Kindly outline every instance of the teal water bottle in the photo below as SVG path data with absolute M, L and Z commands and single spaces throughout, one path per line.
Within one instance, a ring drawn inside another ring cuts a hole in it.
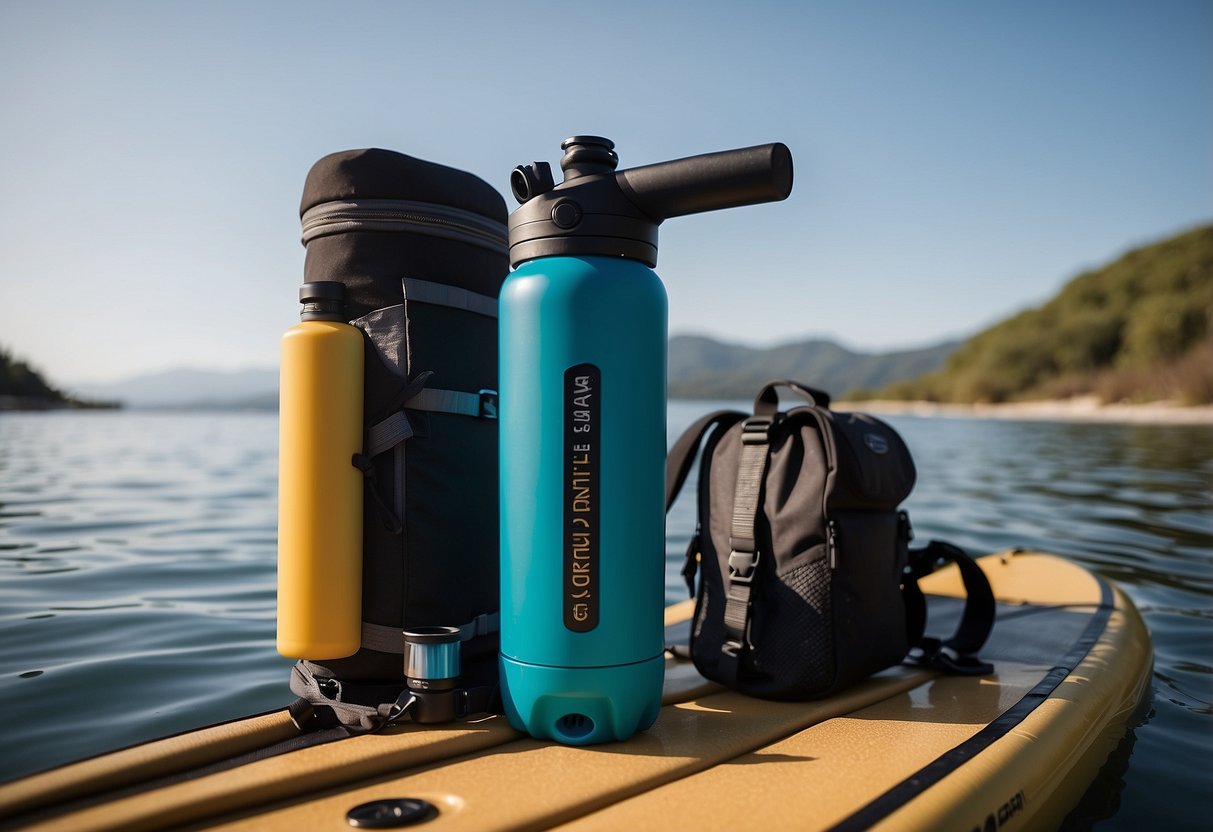
M 711 154 L 620 171 L 611 140 L 579 135 L 562 143 L 564 182 L 557 186 L 546 162 L 518 167 L 511 176 L 511 188 L 521 205 L 509 221 L 510 262 L 516 269 L 502 285 L 499 310 L 500 351 L 499 398 L 501 513 L 501 682 L 509 722 L 534 736 L 577 745 L 624 739 L 654 723 L 660 708 L 664 669 L 664 511 L 667 303 L 664 287 L 655 272 L 658 224 L 668 217 L 787 198 L 792 184 L 791 154 L 782 143 Z

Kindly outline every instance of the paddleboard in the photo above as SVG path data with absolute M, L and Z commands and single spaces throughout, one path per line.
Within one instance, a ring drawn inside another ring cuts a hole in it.
M 380 821 L 436 830 L 540 829 L 593 830 L 646 829 L 1034 829 L 1055 827 L 1074 806 L 1121 737 L 1150 683 L 1153 652 L 1145 625 L 1130 600 L 1113 585 L 1069 560 L 1054 555 L 1014 551 L 980 558 L 998 603 L 995 628 L 981 655 L 996 667 L 989 677 L 955 677 L 905 664 L 885 671 L 836 697 L 807 703 L 771 702 L 743 696 L 703 680 L 689 662 L 668 657 L 662 713 L 654 726 L 626 742 L 578 748 L 527 738 L 496 715 L 436 726 L 407 725 L 228 767 L 222 761 L 293 737 L 298 732 L 283 709 L 106 754 L 0 786 L 0 817 L 5 825 L 38 830 L 135 830 L 174 827 L 231 830 L 346 830 Z M 921 581 L 929 601 L 928 633 L 948 634 L 961 611 L 963 591 L 958 572 L 950 566 Z M 666 609 L 667 635 L 684 642 L 693 606 L 688 602 Z

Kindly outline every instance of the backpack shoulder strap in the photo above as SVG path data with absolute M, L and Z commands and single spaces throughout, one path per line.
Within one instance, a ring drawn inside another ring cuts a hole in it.
M 668 513 L 681 490 L 700 449 L 703 438 L 715 427 L 722 431 L 726 430 L 746 416 L 739 411 L 719 410 L 706 415 L 687 428 L 675 443 L 667 456 L 666 491 L 666 512 Z M 698 529 L 689 540 L 681 572 L 691 597 L 695 596 L 695 579 L 699 549 Z
M 995 619 L 995 602 L 989 581 L 974 559 L 956 545 L 932 539 L 925 547 L 909 550 L 909 567 L 903 588 L 910 644 L 922 652 L 915 660 L 920 664 L 933 667 L 955 675 L 984 675 L 993 672 L 993 666 L 976 655 L 990 634 Z M 926 601 L 917 581 L 946 562 L 955 563 L 960 572 L 966 595 L 962 617 L 954 634 L 948 639 L 925 637 Z
M 726 430 L 746 416 L 738 411 L 718 410 L 706 415 L 687 428 L 672 447 L 667 456 L 666 471 L 666 511 L 668 512 L 681 490 L 687 476 L 698 454 L 701 443 L 705 435 L 715 426 L 719 426 L 721 430 Z

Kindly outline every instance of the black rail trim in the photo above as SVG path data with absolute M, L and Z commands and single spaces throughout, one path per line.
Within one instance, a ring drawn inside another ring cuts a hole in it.
M 1115 606 L 1111 586 L 1101 577 L 1094 575 L 1100 587 L 1100 600 L 1090 620 L 1070 649 L 1044 677 L 1014 705 L 970 738 L 946 752 L 831 828 L 829 832 L 845 832 L 867 829 L 890 815 L 956 770 L 1009 732 L 1037 708 L 1086 657 L 1105 630 Z

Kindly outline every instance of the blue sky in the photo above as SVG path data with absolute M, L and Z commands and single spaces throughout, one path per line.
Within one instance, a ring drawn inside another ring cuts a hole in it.
M 0 342 L 66 386 L 183 365 L 221 369 L 276 365 L 279 334 L 295 322 L 304 251 L 298 241 L 298 198 L 310 163 L 329 151 L 384 146 L 474 172 L 508 195 L 509 170 L 534 158 L 557 162 L 562 138 L 584 132 L 614 138 L 624 167 L 775 140 L 789 144 L 795 160 L 796 185 L 788 202 L 675 219 L 662 226 L 658 268 L 671 296 L 671 329 L 761 345 L 826 335 L 858 349 L 900 348 L 966 334 L 1047 297 L 1072 276 L 1139 245 L 1213 218 L 1213 4 L 1206 2 L 924 2 L 748 3 L 64 2 L 0 2 Z

